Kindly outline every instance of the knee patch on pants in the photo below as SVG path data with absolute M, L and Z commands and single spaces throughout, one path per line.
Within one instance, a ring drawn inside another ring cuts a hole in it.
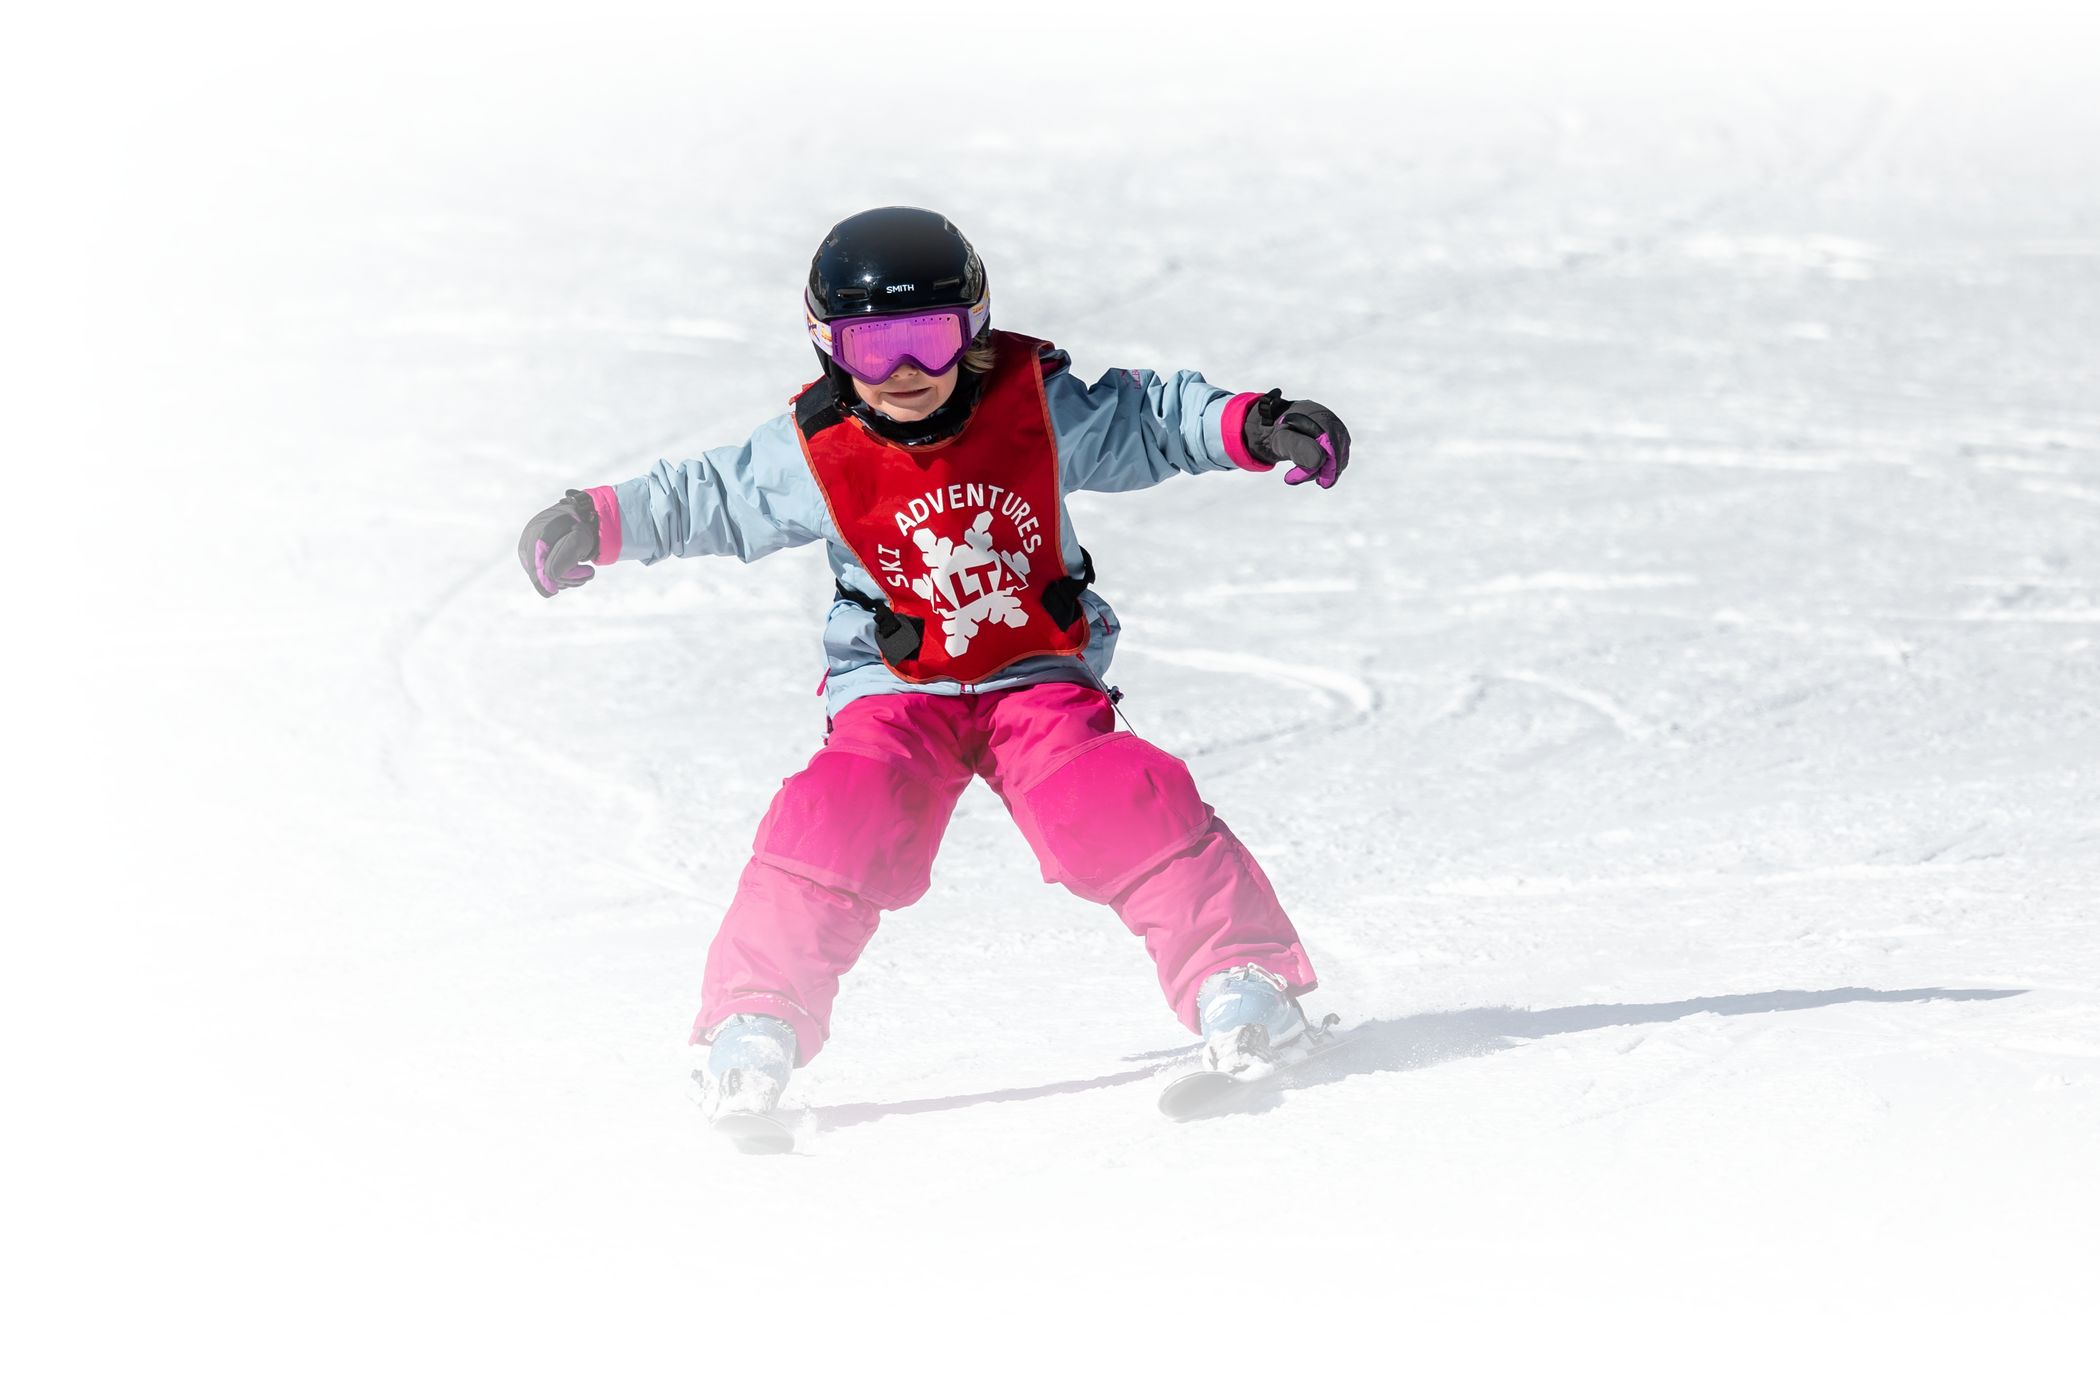
M 758 858 L 822 884 L 858 896 L 883 909 L 902 908 L 924 895 L 930 885 L 930 870 L 958 793 L 931 786 L 897 763 L 847 750 L 828 748 L 782 785 L 757 833 L 753 851 Z
M 1192 844 L 1208 828 L 1213 810 L 1201 800 L 1184 762 L 1125 731 L 1090 740 L 1036 784 L 1015 796 L 1011 804 L 1014 817 L 1039 859 L 1045 880 L 1060 883 L 1084 898 L 1108 904 L 1136 878 Z

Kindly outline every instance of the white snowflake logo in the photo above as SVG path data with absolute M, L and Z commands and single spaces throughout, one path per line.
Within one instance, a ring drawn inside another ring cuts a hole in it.
M 929 572 L 911 581 L 913 590 L 929 603 L 942 625 L 945 650 L 950 657 L 961 656 L 984 625 L 1001 624 L 1018 629 L 1027 623 L 1027 612 L 1017 593 L 1028 582 L 1029 562 L 1025 554 L 995 550 L 989 528 L 993 518 L 990 510 L 978 513 L 960 546 L 922 526 L 912 537 Z

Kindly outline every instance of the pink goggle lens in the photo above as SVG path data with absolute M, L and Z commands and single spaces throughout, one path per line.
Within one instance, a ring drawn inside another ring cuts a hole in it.
M 834 349 L 838 362 L 863 383 L 879 383 L 890 377 L 908 359 L 929 375 L 943 375 L 959 361 L 968 343 L 966 312 L 951 308 L 936 311 L 875 318 L 833 325 Z

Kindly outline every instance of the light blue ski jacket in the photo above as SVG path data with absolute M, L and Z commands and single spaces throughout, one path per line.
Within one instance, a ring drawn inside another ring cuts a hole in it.
M 822 542 L 836 579 L 866 596 L 880 596 L 880 588 L 841 539 L 803 453 L 791 412 L 765 423 L 741 446 L 720 448 L 675 463 L 664 459 L 644 476 L 589 492 L 597 503 L 601 530 L 598 562 L 636 560 L 649 565 L 671 556 L 732 555 L 749 562 L 781 549 Z M 1045 392 L 1057 448 L 1060 498 L 1074 491 L 1122 492 L 1152 486 L 1178 473 L 1270 469 L 1246 452 L 1242 422 L 1256 396 L 1215 389 L 1193 370 L 1162 377 L 1150 371 L 1111 370 L 1089 388 L 1069 372 L 1069 356 L 1055 349 L 1044 355 Z M 1120 625 L 1106 601 L 1090 589 L 1081 596 L 1091 635 L 1084 657 L 1028 657 L 976 684 L 906 681 L 882 664 L 870 611 L 844 600 L 833 601 L 824 626 L 827 714 L 867 694 L 913 692 L 955 695 L 1061 680 L 1094 685 L 1110 666 Z M 1069 512 L 1062 510 L 1062 556 L 1068 573 L 1080 574 L 1083 556 Z

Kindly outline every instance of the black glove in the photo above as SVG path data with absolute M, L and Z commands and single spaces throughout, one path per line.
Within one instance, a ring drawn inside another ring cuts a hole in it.
M 1323 405 L 1311 400 L 1286 400 L 1279 389 L 1273 389 L 1251 405 L 1243 423 L 1243 434 L 1249 454 L 1273 466 L 1289 459 L 1294 469 L 1285 477 L 1286 484 L 1297 485 L 1313 479 L 1324 489 L 1332 488 L 1349 463 L 1350 435 L 1339 417 Z
M 598 553 L 599 523 L 595 507 L 588 493 L 570 489 L 562 500 L 535 515 L 526 526 L 519 542 L 519 559 L 540 595 L 551 598 L 560 590 L 579 586 L 593 578 L 595 571 L 587 562 Z

